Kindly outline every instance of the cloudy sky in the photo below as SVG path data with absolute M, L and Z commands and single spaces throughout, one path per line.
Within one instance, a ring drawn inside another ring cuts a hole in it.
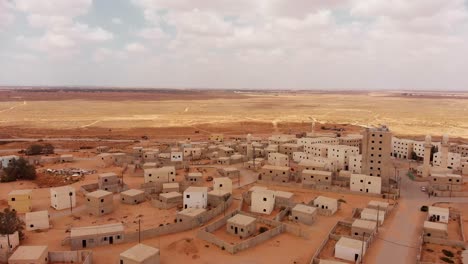
M 0 0 L 0 85 L 80 85 L 133 87 L 214 88 L 373 89 L 419 89 L 468 90 L 468 0 Z

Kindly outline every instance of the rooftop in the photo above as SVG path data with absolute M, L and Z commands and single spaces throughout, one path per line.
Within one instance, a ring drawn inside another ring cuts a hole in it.
M 444 223 L 435 222 L 425 221 L 423 226 L 426 230 L 426 228 L 430 229 L 434 229 L 439 230 L 448 231 L 448 225 Z
M 164 190 L 165 187 L 166 188 L 179 188 L 179 183 L 163 183 L 162 185 Z
M 142 244 L 138 244 L 121 253 L 120 256 L 129 259 L 133 260 L 137 262 L 143 262 L 147 260 L 155 255 L 159 255 L 159 249 Z
M 318 196 L 314 201 L 314 203 L 337 203 L 338 201 L 338 200 L 333 198 L 322 196 Z
M 128 190 L 127 190 L 123 192 L 120 193 L 124 195 L 133 196 L 140 195 L 144 193 L 144 191 L 137 189 L 130 189 Z
M 358 240 L 349 238 L 342 236 L 338 241 L 335 246 L 335 247 L 338 246 L 349 248 L 358 249 L 360 250 L 362 246 L 363 241 Z
M 353 223 L 352 222 L 352 227 L 355 227 L 370 230 L 374 230 L 376 227 L 376 222 L 367 220 L 359 219 L 355 219 Z
M 109 224 L 93 226 L 81 227 L 72 227 L 70 233 L 70 237 L 75 237 L 88 236 L 105 234 L 112 233 L 123 233 L 124 231 L 124 227 L 122 223 L 115 223 L 113 224 Z
M 117 174 L 113 172 L 105 172 L 107 173 L 102 173 L 98 175 L 99 178 L 112 177 L 117 177 Z
M 48 252 L 48 247 L 46 246 L 19 246 L 9 259 L 10 260 L 15 260 L 20 261 L 18 260 L 29 261 L 33 261 L 37 260 L 46 252 Z
M 111 195 L 112 195 L 112 193 L 107 191 L 102 190 L 98 190 L 89 193 L 85 195 L 88 197 L 99 198 L 104 196 Z
M 193 217 L 197 216 L 205 212 L 207 210 L 200 208 L 187 208 L 177 213 L 180 215 L 188 216 Z
M 169 192 L 167 193 L 162 193 L 161 192 L 160 197 L 163 197 L 167 199 L 171 198 L 180 197 L 182 196 L 182 194 L 178 192 Z
M 293 197 L 294 195 L 294 194 L 290 192 L 280 191 L 275 191 L 276 198 L 277 197 L 289 199 Z
M 192 186 L 188 187 L 185 191 L 186 192 L 207 192 L 208 190 L 208 188 L 206 187 L 201 187 Z
M 242 225 L 245 226 L 250 224 L 256 221 L 256 218 L 241 214 L 236 214 L 236 215 L 228 219 L 227 222 L 230 223 L 238 225 Z
M 20 195 L 29 195 L 33 192 L 32 191 L 31 189 L 24 189 L 22 190 L 13 190 L 8 194 L 9 196 Z
M 263 169 L 270 170 L 274 170 L 289 171 L 290 169 L 289 167 L 279 166 L 269 165 L 265 165 L 261 168 Z
M 316 207 L 309 206 L 302 204 L 296 204 L 296 206 L 291 210 L 301 212 L 303 213 L 312 214 L 317 210 Z

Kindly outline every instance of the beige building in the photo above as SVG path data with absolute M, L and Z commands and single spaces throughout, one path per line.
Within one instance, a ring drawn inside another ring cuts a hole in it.
M 191 172 L 187 174 L 186 180 L 190 183 L 196 185 L 202 185 L 203 183 L 203 174 L 200 172 Z
M 265 214 L 270 215 L 273 210 L 275 206 L 275 192 L 271 190 L 256 190 L 251 193 L 251 212 Z
M 230 157 L 221 157 L 217 158 L 217 159 L 216 163 L 220 165 L 229 165 L 231 164 L 231 160 Z
M 290 168 L 288 167 L 278 166 L 266 165 L 262 167 L 260 171 L 261 179 L 265 181 L 266 181 L 289 182 L 290 174 Z
M 154 182 L 160 182 L 164 183 L 175 182 L 176 176 L 175 166 L 166 166 L 161 168 L 145 169 L 144 172 L 144 177 L 145 183 Z
M 304 146 L 304 152 L 311 155 L 315 157 L 328 157 L 328 148 L 334 145 L 324 144 L 309 144 Z
M 234 149 L 233 149 L 229 147 L 219 147 L 218 152 L 218 156 L 221 157 L 229 157 L 234 154 Z
M 73 155 L 69 154 L 63 154 L 65 155 L 60 155 L 60 162 L 64 163 L 67 162 L 72 162 L 74 159 Z
M 352 224 L 351 229 L 351 236 L 355 238 L 361 239 L 375 232 L 377 225 L 378 224 L 374 221 L 359 219 L 355 219 Z
M 242 239 L 244 239 L 254 234 L 255 234 L 256 228 L 256 218 L 245 215 L 240 214 L 236 214 L 236 215 L 232 217 L 227 220 L 226 228 L 228 233 L 238 236 Z
M 206 208 L 207 206 L 208 194 L 207 196 L 208 191 L 208 187 L 197 187 L 191 186 L 185 190 L 183 195 L 183 199 L 184 209 L 191 208 Z
M 49 219 L 50 218 L 49 214 L 47 210 L 42 210 L 44 211 L 28 212 L 25 215 L 25 227 L 27 231 L 42 230 L 46 230 L 50 228 Z
M 125 204 L 129 204 L 133 205 L 141 203 L 145 201 L 146 200 L 145 193 L 144 191 L 136 189 L 130 189 L 120 193 L 121 202 Z
M 448 224 L 449 220 L 449 214 L 450 216 L 449 209 L 450 208 L 439 207 L 433 206 L 429 206 L 428 211 L 428 220 L 434 222 L 439 222 Z
M 338 137 L 339 143 L 339 145 L 346 145 L 358 148 L 360 151 L 361 149 L 363 136 L 358 134 L 350 134 L 350 135 Z
M 463 144 L 461 145 L 457 145 L 455 152 L 461 155 L 461 157 L 468 157 L 468 144 Z
M 296 204 L 292 209 L 291 213 L 291 217 L 292 221 L 299 222 L 308 225 L 312 225 L 315 221 L 317 217 L 317 211 L 316 207 L 309 206 L 302 204 Z
M 93 192 L 86 194 L 86 203 L 87 209 L 89 213 L 95 216 L 100 216 L 113 212 L 114 208 L 113 199 L 113 194 L 110 192 L 102 190 L 98 190 Z
M 219 172 L 222 176 L 226 177 L 231 178 L 231 179 L 236 178 L 240 176 L 240 172 L 239 169 L 232 167 L 227 167 L 220 169 Z
M 446 168 L 450 169 L 459 170 L 461 167 L 461 154 L 451 152 L 447 152 L 448 156 L 446 160 L 445 159 L 446 164 Z M 443 167 L 442 164 L 443 163 L 442 156 L 442 152 L 436 152 L 438 153 L 434 153 L 433 160 L 433 162 L 434 166 L 438 166 Z
M 102 153 L 98 155 L 97 156 L 97 160 L 99 160 L 103 166 L 107 167 L 110 166 L 114 165 L 115 161 L 115 160 L 114 156 L 110 153 Z
M 290 143 L 296 143 L 296 139 L 295 136 L 291 135 L 273 135 L 268 138 L 268 143 L 274 145 L 278 145 Z
M 226 191 L 230 193 L 232 193 L 232 180 L 228 177 L 221 177 L 217 178 L 214 178 L 213 183 L 213 190 L 221 190 Z
M 337 161 L 332 159 L 319 157 L 311 157 L 311 159 L 305 160 L 300 161 L 298 164 L 298 171 L 309 170 L 315 170 L 328 171 L 335 172 L 338 170 L 338 166 Z
M 349 238 L 342 236 L 335 245 L 335 250 L 334 257 L 340 259 L 346 260 L 354 263 L 358 263 L 365 254 L 367 247 L 367 243 L 363 241 Z
M 384 221 L 386 212 L 384 210 L 380 210 L 368 208 L 364 208 L 361 212 L 361 219 L 365 220 L 374 221 L 378 222 L 380 226 L 381 225 L 382 225 Z
M 195 219 L 200 219 L 202 216 L 206 211 L 206 209 L 200 208 L 188 208 L 176 213 L 176 216 L 177 222 L 189 222 Z
M 311 170 L 303 170 L 302 173 L 302 184 L 305 185 L 331 185 L 332 183 L 332 172 L 327 171 Z
M 124 227 L 122 223 L 112 223 L 114 224 L 109 224 L 93 226 L 77 227 L 72 227 L 70 233 L 70 244 L 72 250 L 76 250 L 88 248 L 92 248 L 97 246 L 106 245 L 118 244 L 124 242 Z
M 328 158 L 336 160 L 338 163 L 337 162 L 338 169 L 343 170 L 349 170 L 349 158 L 350 156 L 359 154 L 359 148 L 350 146 L 342 145 L 333 145 L 335 146 L 330 146 L 328 149 Z
M 177 192 L 170 192 L 166 193 L 161 193 L 159 196 L 159 200 L 161 203 L 170 204 L 182 204 L 183 198 L 182 194 Z
M 8 260 L 8 264 L 49 264 L 48 251 L 48 246 L 19 246 L 16 250 L 10 257 Z
M 362 163 L 362 174 L 371 176 L 382 177 L 382 187 L 389 187 L 389 179 L 393 174 L 394 169 L 392 165 L 391 155 L 392 139 L 392 134 L 386 126 L 382 126 L 378 128 L 367 128 L 363 133 Z
M 462 191 L 463 187 L 463 177 L 460 175 L 448 173 L 431 173 L 431 176 L 429 177 L 429 181 L 428 181 L 431 189 L 433 190 L 446 191 Z
M 20 244 L 19 235 L 18 231 L 16 231 L 12 234 L 6 235 L 1 235 L 0 233 L 0 262 L 4 261 L 5 262 L 7 261 L 9 254 L 10 253 L 14 251 Z
M 385 212 L 386 215 L 389 210 L 389 206 L 391 205 L 387 202 L 380 201 L 374 200 L 372 200 L 368 202 L 367 208 L 376 209 L 380 210 Z
M 160 264 L 160 250 L 156 248 L 142 244 L 138 244 L 125 251 L 120 254 L 120 264 Z
M 277 153 L 272 153 L 268 155 L 268 163 L 271 165 L 276 166 L 289 167 L 289 156 L 285 154 Z
M 32 210 L 32 190 L 26 189 L 22 190 L 15 190 L 11 191 L 8 195 L 8 204 L 12 210 L 17 211 L 15 212 L 22 213 L 31 212 Z
M 381 192 L 382 182 L 382 178 L 379 177 L 369 176 L 362 174 L 352 174 L 350 178 L 350 189 L 351 191 L 367 193 L 380 194 Z
M 338 200 L 336 199 L 323 196 L 318 196 L 317 198 L 313 200 L 313 205 L 318 208 L 318 214 L 328 216 L 332 215 L 337 211 L 339 207 Z
M 440 223 L 428 221 L 425 221 L 423 227 L 424 236 L 431 237 L 435 238 L 448 239 L 448 225 L 445 223 Z
M 425 146 L 426 142 L 424 141 L 413 141 L 413 151 L 418 157 L 423 158 L 425 157 Z M 430 142 L 431 146 L 433 146 L 439 149 L 441 148 L 441 146 L 440 142 Z
M 74 187 L 70 186 L 64 186 L 60 187 L 52 188 L 50 190 L 51 207 L 57 210 L 61 210 L 76 206 L 76 192 Z
M 112 172 L 108 172 L 106 173 L 102 173 L 98 175 L 98 183 L 99 189 L 115 193 L 119 192 L 122 188 L 122 182 L 121 178 L 117 176 L 118 175 Z
M 179 183 L 175 182 L 176 183 L 163 183 L 162 186 L 162 193 L 177 192 L 181 191 L 180 190 Z
M 288 155 L 289 158 L 292 158 L 294 152 L 302 152 L 303 150 L 303 146 L 299 144 L 295 143 L 285 143 L 287 144 L 283 144 L 279 145 L 279 150 L 278 152 L 282 154 Z
M 395 158 L 404 159 L 411 159 L 412 157 L 414 140 L 395 138 L 397 137 L 392 137 L 392 154 Z
M 361 174 L 362 170 L 362 155 L 353 155 L 349 157 L 349 171 L 356 174 Z
M 209 138 L 209 140 L 215 142 L 220 143 L 224 142 L 224 135 L 222 134 L 211 134 Z

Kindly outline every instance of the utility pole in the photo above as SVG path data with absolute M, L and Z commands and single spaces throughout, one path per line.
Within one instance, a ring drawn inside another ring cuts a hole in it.
M 255 147 L 252 143 L 253 153 L 253 167 L 255 172 L 256 168 L 255 163 L 255 157 L 256 159 L 255 154 Z
M 141 242 L 141 219 L 139 219 L 138 222 L 138 240 L 140 244 Z
M 378 205 L 377 208 L 377 220 L 376 231 L 378 234 L 379 224 L 379 217 L 380 209 L 380 205 Z
M 69 199 L 70 205 L 70 209 L 71 215 L 73 213 L 72 210 L 72 198 L 73 192 L 69 192 Z

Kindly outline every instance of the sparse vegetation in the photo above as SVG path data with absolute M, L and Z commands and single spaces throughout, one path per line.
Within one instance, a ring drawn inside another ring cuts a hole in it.
M 13 160 L 9 165 L 9 166 L 3 169 L 4 173 L 0 178 L 0 182 L 10 182 L 18 180 L 34 180 L 36 177 L 36 171 L 34 166 L 29 164 L 24 158 L 21 157 L 17 160 Z
M 262 227 L 259 228 L 259 233 L 263 233 L 269 230 L 267 227 L 262 226 Z
M 428 210 L 428 206 L 424 205 L 422 207 L 421 205 L 420 211 L 425 212 L 429 211 Z
M 338 202 L 341 203 L 347 203 L 346 200 L 340 198 L 339 200 L 338 198 Z
M 0 212 L 0 234 L 3 235 L 10 235 L 18 231 L 19 236 L 20 240 L 24 240 L 24 232 L 23 234 L 24 227 L 24 223 L 17 215 L 16 211 L 10 210 L 9 208 L 5 208 L 3 212 Z
M 453 251 L 452 253 L 451 251 L 444 249 L 442 249 L 442 252 L 445 256 L 450 257 L 454 257 Z
M 455 263 L 453 260 L 447 257 L 441 257 L 440 259 L 445 262 L 448 263 Z
M 28 155 L 34 155 L 49 154 L 53 154 L 54 152 L 54 147 L 52 144 L 48 143 L 47 143 L 43 145 L 35 144 L 31 145 L 25 150 L 25 154 Z

